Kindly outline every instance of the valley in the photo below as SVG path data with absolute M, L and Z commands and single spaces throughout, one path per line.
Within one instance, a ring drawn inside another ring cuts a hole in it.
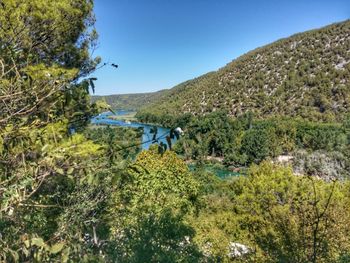
M 73 262 L 180 263 L 345 263 L 350 261 L 350 23 L 348 13 L 349 1 L 290 1 L 179 1 L 0 0 L 0 262 L 69 263 Z M 190 80 L 180 82 L 203 72 L 209 72 Z M 167 83 L 181 83 L 172 88 L 166 87 Z M 141 93 L 148 87 L 158 92 Z M 246 47 L 256 48 L 244 54 Z M 237 57 L 225 66 L 224 61 Z M 126 94 L 113 95 L 116 90 Z

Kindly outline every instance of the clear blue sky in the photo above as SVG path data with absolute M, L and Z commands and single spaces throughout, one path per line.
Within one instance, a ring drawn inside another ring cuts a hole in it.
M 235 58 L 253 49 L 298 32 L 321 27 L 331 23 L 342 21 L 350 18 L 350 0 L 204 0 L 95 0 L 95 12 L 97 20 L 96 27 L 99 33 L 99 47 L 95 54 L 101 56 L 103 60 L 119 64 L 119 68 L 106 67 L 93 74 L 99 79 L 96 83 L 97 95 L 148 92 L 168 88 L 187 80 L 222 67 Z

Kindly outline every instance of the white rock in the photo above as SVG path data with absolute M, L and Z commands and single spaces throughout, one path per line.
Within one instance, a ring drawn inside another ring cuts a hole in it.
M 293 156 L 287 155 L 281 155 L 277 157 L 276 160 L 278 163 L 285 163 L 289 162 L 293 160 Z
M 239 243 L 231 242 L 229 246 L 229 252 L 228 256 L 232 258 L 241 257 L 251 252 L 251 249 L 248 247 L 244 245 Z

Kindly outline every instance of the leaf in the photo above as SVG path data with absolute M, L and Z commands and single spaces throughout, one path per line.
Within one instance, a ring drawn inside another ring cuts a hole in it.
M 158 154 L 161 154 L 161 156 L 164 152 L 164 150 L 162 146 L 160 145 L 158 145 Z
M 115 115 L 117 115 L 115 111 L 113 111 L 113 109 L 109 107 L 108 110 L 114 114 Z
M 29 240 L 25 240 L 24 243 L 25 247 L 29 248 L 30 247 L 30 243 Z
M 14 251 L 15 250 L 10 250 L 10 252 L 14 260 L 14 262 L 19 262 L 19 256 L 18 252 Z
M 93 78 L 90 78 L 89 81 L 89 83 L 93 92 L 94 95 L 95 92 L 95 85 L 93 81 Z
M 89 83 L 86 81 L 84 81 L 83 86 L 85 89 L 87 94 L 91 93 L 89 91 Z
M 55 254 L 59 253 L 63 248 L 64 247 L 64 243 L 59 243 L 55 244 L 51 247 L 50 252 L 50 253 Z
M 171 129 L 170 132 L 170 138 L 173 139 L 174 139 L 175 135 L 175 133 L 174 129 Z
M 155 141 L 156 141 L 157 137 L 158 129 L 156 126 L 152 127 L 150 130 L 150 134 L 153 134 L 153 136 L 152 140 Z
M 69 105 L 71 103 L 72 99 L 72 94 L 70 92 L 66 92 L 65 103 L 67 105 Z
M 171 137 L 170 136 L 166 136 L 166 140 L 170 150 L 172 150 L 172 146 Z
M 70 252 L 70 248 L 66 248 L 62 253 L 62 260 L 61 262 L 63 263 L 68 262 Z
M 43 239 L 41 238 L 32 238 L 31 242 L 32 244 L 37 246 L 40 247 L 45 247 L 46 245 Z
M 47 144 L 46 144 L 42 147 L 41 151 L 44 152 L 45 152 L 49 145 Z
M 74 172 L 74 168 L 72 167 L 71 167 L 67 170 L 67 174 L 70 175 Z
M 165 143 L 161 142 L 160 143 L 158 146 L 158 153 L 162 155 L 164 154 L 164 153 L 167 149 L 167 145 Z
M 23 247 L 22 250 L 23 254 L 27 257 L 29 256 L 30 252 L 26 247 Z M 29 243 L 28 241 L 28 245 L 29 247 Z M 25 242 L 26 243 L 27 239 Z M 26 244 L 24 245 L 27 246 Z
M 84 115 L 86 113 L 79 111 L 75 112 L 74 112 L 72 116 L 73 117 Z
M 63 175 L 64 174 L 64 170 L 61 168 L 55 168 L 55 171 L 59 174 Z
M 95 182 L 95 178 L 94 174 L 90 173 L 92 174 L 89 174 L 87 178 L 89 180 L 87 181 L 89 185 L 91 185 Z

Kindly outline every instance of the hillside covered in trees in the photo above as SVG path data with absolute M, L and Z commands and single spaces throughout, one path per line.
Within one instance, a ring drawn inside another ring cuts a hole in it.
M 99 100 L 105 101 L 111 108 L 116 110 L 120 109 L 127 110 L 138 110 L 141 108 L 149 105 L 156 102 L 158 100 L 168 92 L 168 90 L 163 90 L 156 92 L 145 93 L 123 94 L 119 94 L 102 96 L 96 95 L 91 96 L 91 100 L 93 103 Z
M 141 120 L 153 122 L 162 122 L 163 117 L 178 115 L 189 112 L 193 115 L 203 115 L 213 111 L 226 110 L 230 116 L 237 117 L 249 111 L 260 117 L 279 115 L 290 116 L 299 116 L 312 120 L 332 121 L 341 119 L 343 114 L 349 111 L 350 87 L 350 20 L 319 29 L 297 34 L 252 51 L 236 59 L 216 72 L 212 72 L 181 84 L 171 89 L 169 93 L 152 104 L 143 108 L 138 115 Z

